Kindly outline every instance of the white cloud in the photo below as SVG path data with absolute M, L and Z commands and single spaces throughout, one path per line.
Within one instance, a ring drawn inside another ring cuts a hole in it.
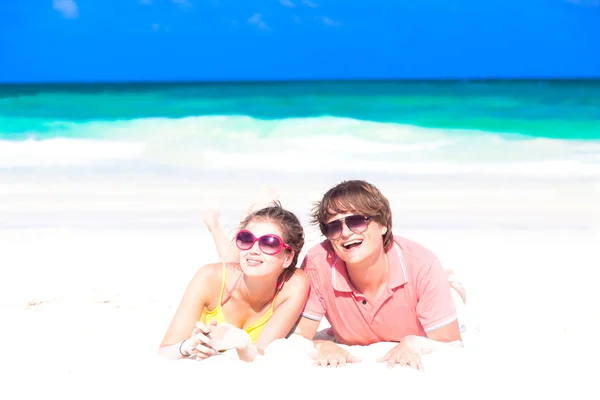
M 303 0 L 302 3 L 304 5 L 311 8 L 317 8 L 318 6 L 319 5 L 315 3 L 308 0 Z
M 71 19 L 76 19 L 79 15 L 78 10 L 78 6 L 74 0 L 53 0 L 53 8 L 62 14 L 64 18 Z
M 262 19 L 262 15 L 259 13 L 255 13 L 247 21 L 249 24 L 257 26 L 259 29 L 266 30 L 270 29 L 265 23 Z
M 293 8 L 297 6 L 291 1 L 289 0 L 280 0 L 280 4 L 284 6 L 285 7 Z
M 319 20 L 326 25 L 335 26 L 340 26 L 341 24 L 337 21 L 331 19 L 325 16 L 321 16 L 323 17 L 317 17 L 318 21 Z
M 172 2 L 182 8 L 191 8 L 193 7 L 192 3 L 187 0 L 172 0 Z

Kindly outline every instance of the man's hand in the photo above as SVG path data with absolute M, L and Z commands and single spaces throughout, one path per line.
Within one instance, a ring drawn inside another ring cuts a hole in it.
M 315 348 L 317 352 L 316 356 L 314 357 L 316 366 L 329 366 L 333 367 L 344 366 L 348 363 L 353 363 L 360 362 L 360 360 L 331 341 L 315 341 Z
M 403 341 L 390 350 L 382 357 L 376 360 L 379 362 L 387 362 L 388 367 L 392 367 L 396 364 L 403 366 L 407 365 L 414 369 L 421 371 L 424 369 L 419 352 L 412 348 L 408 340 L 403 340 Z

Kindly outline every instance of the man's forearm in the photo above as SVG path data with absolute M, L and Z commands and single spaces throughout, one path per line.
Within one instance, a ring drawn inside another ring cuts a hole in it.
M 435 340 L 425 337 L 413 335 L 409 335 L 401 341 L 407 345 L 409 349 L 420 354 L 428 354 L 434 351 L 441 350 L 447 348 L 453 348 L 462 347 L 462 342 L 458 341 L 452 342 L 443 342 Z

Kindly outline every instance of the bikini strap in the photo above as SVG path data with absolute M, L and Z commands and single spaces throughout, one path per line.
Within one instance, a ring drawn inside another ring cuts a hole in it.
M 222 283 L 220 291 L 219 305 L 222 305 L 223 295 L 226 283 L 226 265 L 225 261 L 222 261 Z
M 229 290 L 225 299 L 223 299 L 223 288 L 221 292 L 220 304 L 222 305 L 227 302 L 230 298 L 233 292 L 237 286 L 243 275 L 243 273 L 239 275 L 231 289 Z M 225 275 L 224 277 L 224 282 L 225 280 Z
M 271 310 L 273 310 L 275 301 L 278 294 L 283 287 L 285 282 L 285 278 L 289 270 L 281 274 L 278 281 L 275 295 L 274 295 L 271 306 Z M 244 274 L 240 274 L 240 275 L 235 282 L 233 286 L 229 291 L 225 299 L 223 299 L 224 283 L 221 291 L 220 304 L 221 306 L 230 299 L 231 295 L 237 286 L 243 275 Z M 225 283 L 225 270 L 224 268 L 223 281 Z

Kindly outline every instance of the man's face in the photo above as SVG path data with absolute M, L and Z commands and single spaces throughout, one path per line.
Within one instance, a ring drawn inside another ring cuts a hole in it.
M 368 219 L 369 215 L 363 215 L 357 212 L 338 213 L 327 221 L 329 232 L 334 234 L 328 237 L 336 254 L 348 265 L 359 264 L 367 259 L 372 258 L 383 250 L 383 235 L 387 232 L 387 228 L 381 225 L 373 219 Z

